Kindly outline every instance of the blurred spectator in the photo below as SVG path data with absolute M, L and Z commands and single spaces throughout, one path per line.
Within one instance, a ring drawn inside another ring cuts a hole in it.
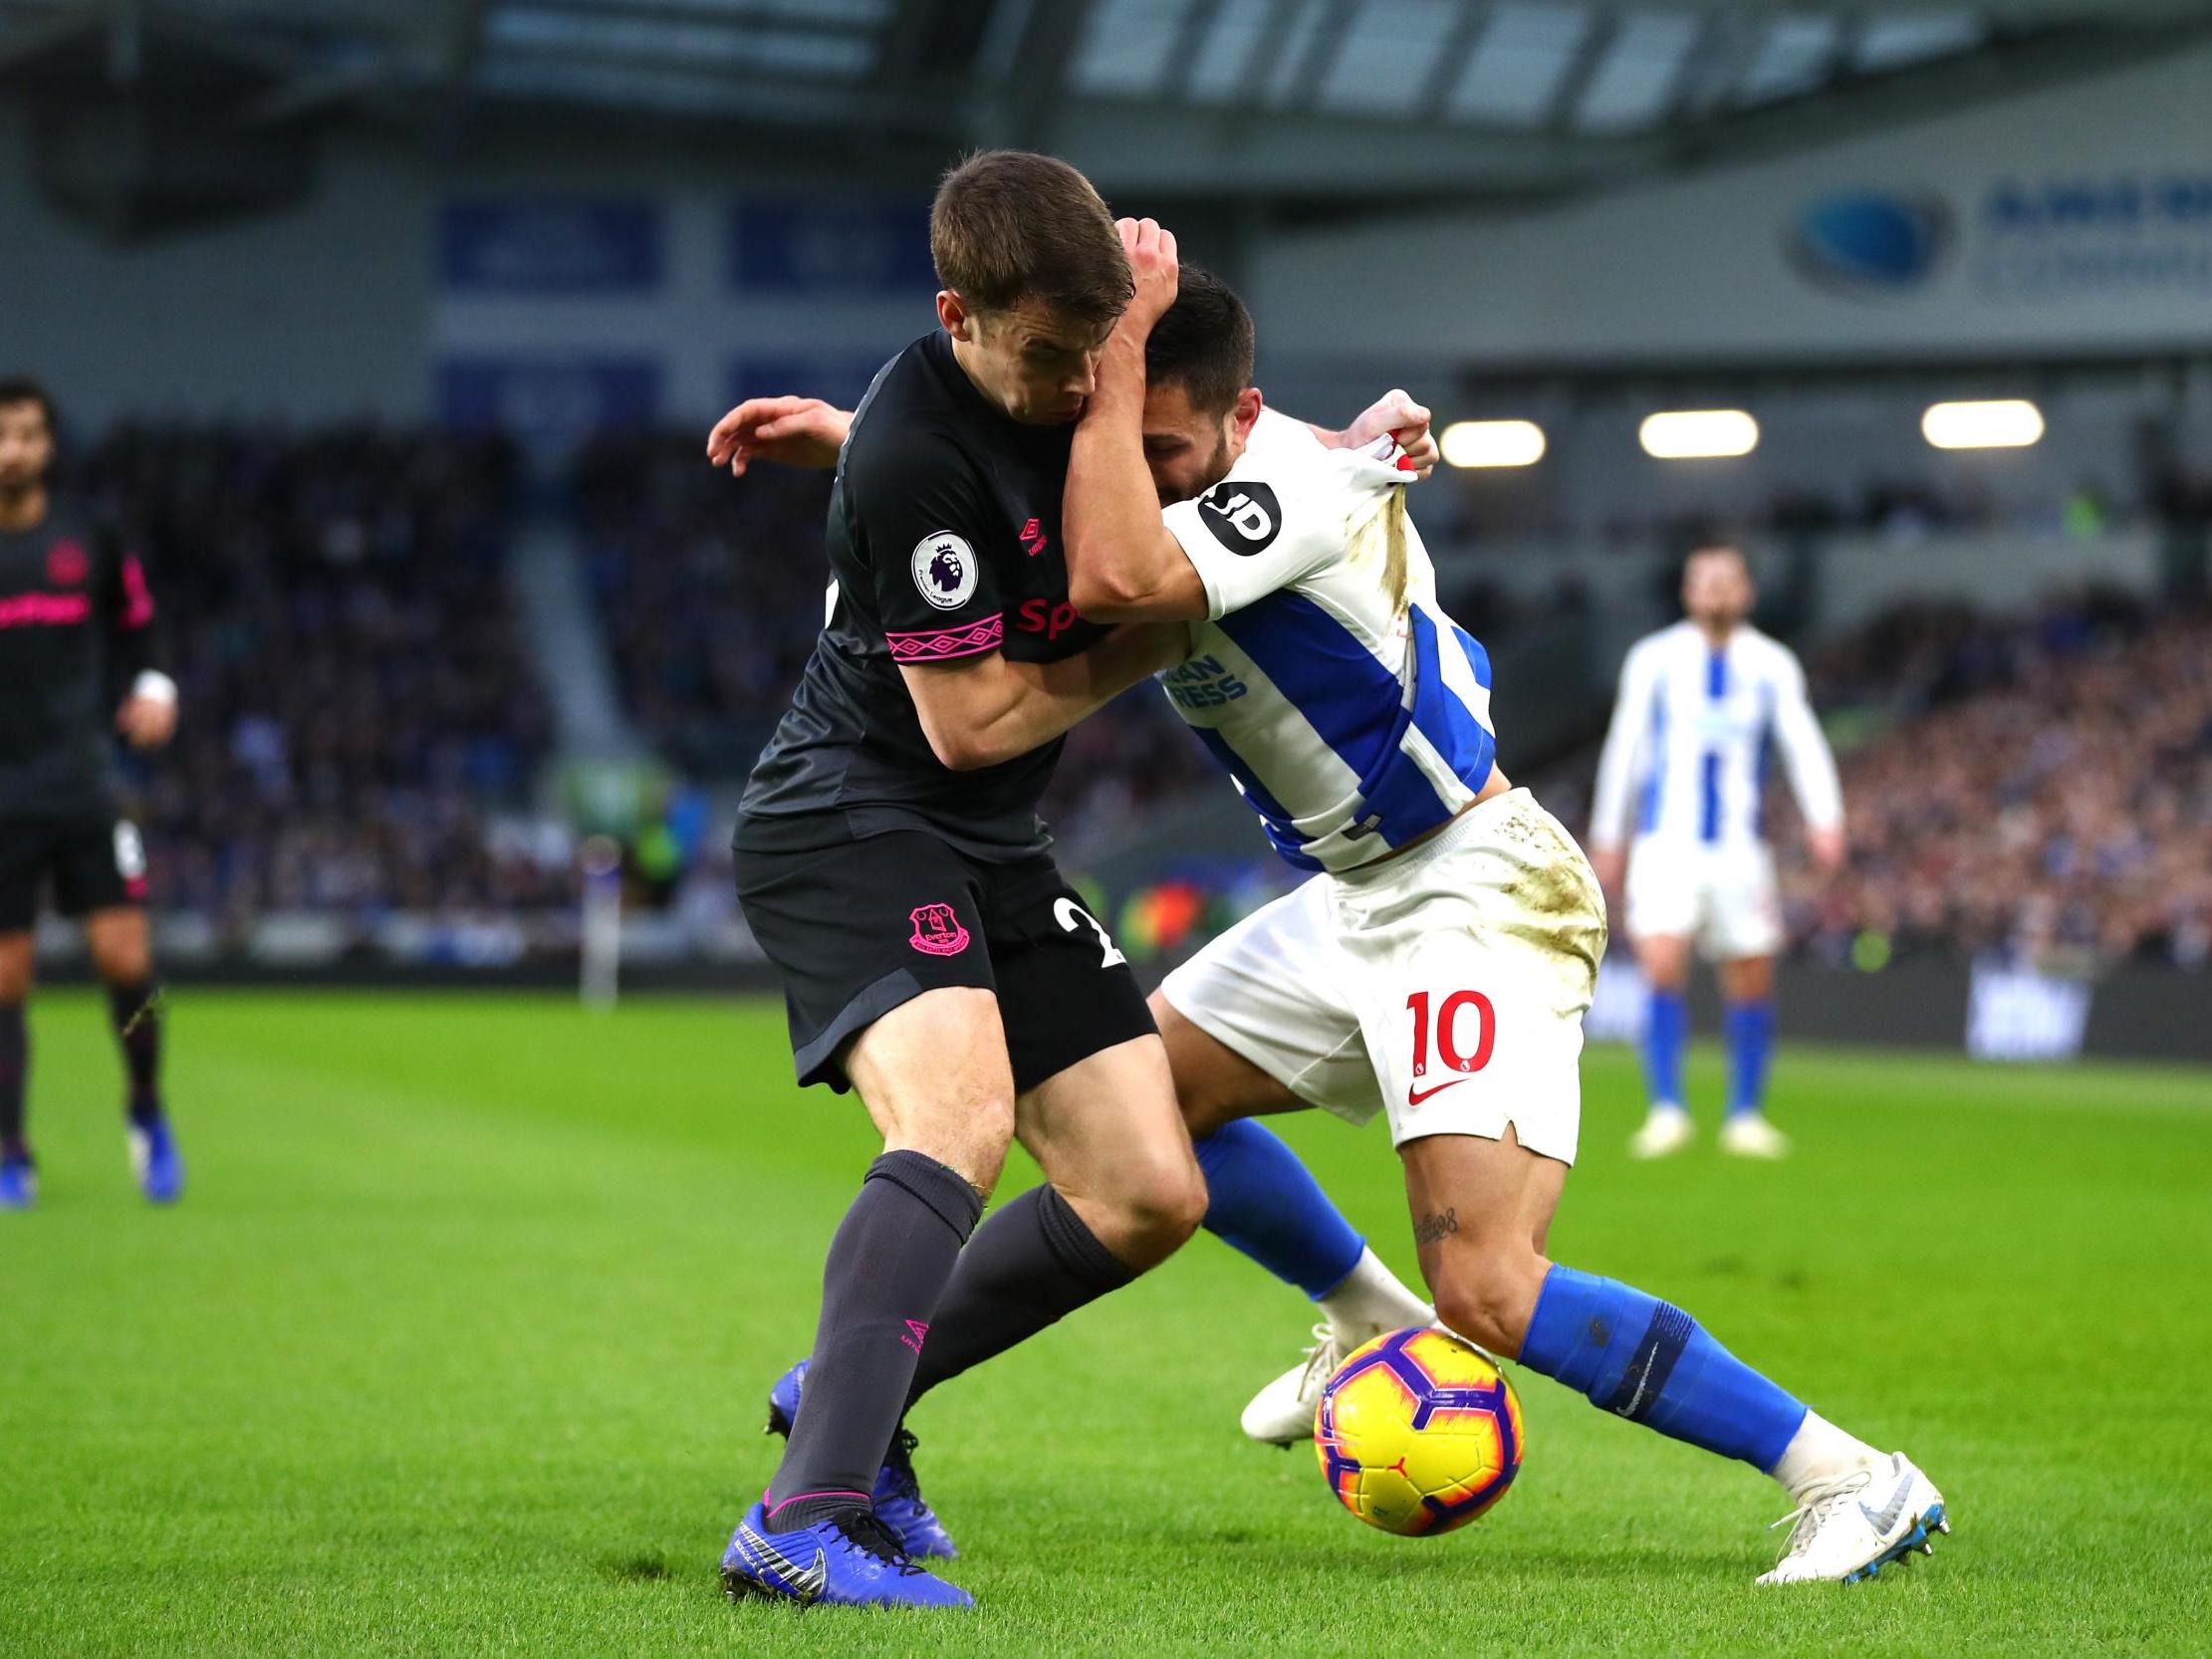
M 606 439 L 581 456 L 576 477 L 591 579 L 628 711 L 652 743 L 695 776 L 727 780 L 745 776 L 786 707 L 822 626 L 828 574 L 823 540 L 830 476 L 762 465 L 737 482 L 703 462 L 694 434 Z M 1105 845 L 1151 803 L 1204 777 L 1211 767 L 1156 691 L 1142 686 L 1073 732 L 1043 812 L 1071 858 Z
M 263 912 L 304 909 L 348 913 L 365 933 L 383 911 L 498 912 L 570 902 L 566 860 L 533 853 L 526 839 L 491 835 L 488 813 L 521 804 L 548 739 L 543 702 L 512 616 L 501 572 L 512 461 L 503 444 L 358 428 L 295 436 L 268 429 L 121 427 L 78 464 L 78 481 L 145 556 L 176 660 L 184 716 L 173 751 L 145 772 L 144 825 L 162 908 L 202 912 L 235 942 Z

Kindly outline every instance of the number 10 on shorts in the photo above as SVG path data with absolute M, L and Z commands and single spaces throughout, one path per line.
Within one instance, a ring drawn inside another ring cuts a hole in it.
M 1493 1003 L 1485 994 L 1463 989 L 1446 995 L 1432 1015 L 1432 994 L 1425 991 L 1410 994 L 1405 1004 L 1413 1019 L 1413 1077 L 1426 1075 L 1432 1050 L 1444 1067 L 1463 1074 L 1483 1070 L 1492 1057 L 1496 1032 L 1496 1017 Z

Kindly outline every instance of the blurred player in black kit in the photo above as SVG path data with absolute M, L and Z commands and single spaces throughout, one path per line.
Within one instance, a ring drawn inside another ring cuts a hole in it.
M 148 1200 L 167 1204 L 182 1195 L 183 1168 L 159 1092 L 160 1020 L 144 910 L 145 864 L 139 833 L 121 812 L 113 752 L 116 733 L 139 751 L 164 745 L 175 727 L 177 687 L 154 663 L 153 602 L 140 566 L 112 532 L 49 488 L 56 443 L 54 404 L 38 383 L 0 377 L 0 1210 L 27 1210 L 35 1200 L 35 1170 L 25 1131 L 28 1043 L 24 1010 L 34 973 L 33 927 L 46 880 L 63 914 L 84 919 L 93 964 L 104 982 L 128 1076 L 127 1136 L 136 1179 Z

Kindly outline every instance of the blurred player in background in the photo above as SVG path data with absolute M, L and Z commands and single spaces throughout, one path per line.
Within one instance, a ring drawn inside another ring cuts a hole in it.
M 153 602 L 138 561 L 73 503 L 56 500 L 47 482 L 56 448 L 54 403 L 34 381 L 0 379 L 0 1209 L 27 1209 L 35 1200 L 35 1169 L 24 1125 L 29 1052 L 24 1010 L 34 974 L 33 931 L 42 885 L 49 876 L 62 914 L 84 918 L 92 962 L 104 983 L 128 1077 L 127 1138 L 137 1181 L 149 1201 L 171 1203 L 181 1195 L 184 1173 L 159 1090 L 160 1027 L 145 913 L 145 863 L 138 831 L 122 814 L 114 770 L 114 733 L 141 751 L 164 745 L 175 727 L 177 687 L 153 664 Z M 119 707 L 110 700 L 116 684 L 128 687 Z
M 1771 743 L 1780 750 L 1804 820 L 1809 852 L 1819 870 L 1837 870 L 1844 853 L 1843 806 L 1836 765 L 1808 700 L 1804 672 L 1793 652 L 1749 623 L 1757 592 L 1741 550 L 1717 544 L 1691 553 L 1682 580 L 1685 619 L 1640 640 L 1628 651 L 1598 772 L 1592 818 L 1593 863 L 1609 895 L 1625 894 L 1626 927 L 1650 990 L 1643 1048 L 1649 1111 L 1629 1150 L 1646 1159 L 1678 1151 L 1695 1136 L 1683 1089 L 1683 1060 L 1688 1038 L 1687 986 L 1693 946 L 1717 963 L 1730 1083 L 1720 1147 L 1739 1156 L 1785 1156 L 1790 1142 L 1765 1116 L 1764 1100 L 1775 1030 L 1774 967 L 1784 936 L 1774 857 L 1764 832 L 1762 802 Z

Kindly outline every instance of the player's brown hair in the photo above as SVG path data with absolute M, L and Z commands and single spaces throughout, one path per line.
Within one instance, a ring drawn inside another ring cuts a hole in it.
M 1195 411 L 1208 416 L 1224 414 L 1252 381 L 1256 338 L 1250 313 L 1233 290 L 1217 276 L 1200 266 L 1185 264 L 1180 267 L 1177 301 L 1157 321 L 1146 345 L 1147 379 L 1154 384 L 1180 383 Z
M 1118 317 L 1133 295 L 1133 281 L 1109 210 L 1086 177 L 1066 161 L 1035 152 L 999 148 L 973 153 L 946 173 L 935 196 L 930 219 L 931 251 L 939 282 L 976 311 L 1004 311 L 1028 298 L 1079 321 L 1103 325 Z

